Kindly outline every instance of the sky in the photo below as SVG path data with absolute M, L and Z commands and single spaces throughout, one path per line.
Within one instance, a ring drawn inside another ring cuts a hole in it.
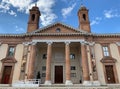
M 82 3 L 88 10 L 89 8 L 89 18 L 91 27 L 91 31 L 94 33 L 120 33 L 120 0 L 0 0 L 0 34 L 15 34 L 26 33 L 27 29 L 27 25 L 29 16 L 29 8 L 30 10 L 35 4 L 37 1 L 37 5 L 39 8 L 41 13 L 39 25 L 39 28 L 49 25 L 56 22 L 61 22 L 65 24 L 69 25 L 74 28 L 78 28 L 78 26 L 79 26 L 77 13 Z

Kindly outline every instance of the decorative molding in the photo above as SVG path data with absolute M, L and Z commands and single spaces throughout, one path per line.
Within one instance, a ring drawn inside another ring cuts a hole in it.
M 85 41 L 80 41 L 81 44 L 86 45 L 94 46 L 95 42 L 91 42 Z
M 108 56 L 109 57 L 105 57 L 100 60 L 102 63 L 116 63 L 118 61 L 116 59 Z
M 50 41 L 45 43 L 49 44 L 47 45 L 50 45 L 54 42 Z
M 116 42 L 117 45 L 120 46 L 120 42 Z
M 83 39 L 77 40 L 79 39 L 75 40 L 77 39 L 71 40 L 66 39 L 62 40 L 57 39 L 59 40 L 45 40 L 33 39 L 32 42 L 80 42 L 85 40 Z
M 36 45 L 37 42 L 23 42 L 23 45 L 27 46 L 30 45 Z
M 69 41 L 66 41 L 65 44 L 68 45 L 72 42 Z
M 15 58 L 13 57 L 8 57 L 4 58 L 0 61 L 3 63 L 16 63 L 17 62 Z

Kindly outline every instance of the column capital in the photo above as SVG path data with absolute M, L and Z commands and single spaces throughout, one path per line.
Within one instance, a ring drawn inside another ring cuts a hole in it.
M 68 45 L 72 42 L 69 41 L 65 41 L 65 44 Z
M 27 46 L 30 45 L 36 45 L 37 42 L 23 42 L 23 45 Z
M 89 42 L 90 47 L 91 46 L 94 46 L 95 44 L 95 42 Z
M 2 43 L 0 41 L 0 47 Z
M 81 41 L 79 42 L 83 45 L 87 45 L 94 46 L 95 42 L 91 42 L 85 41 Z
M 47 45 L 50 45 L 54 42 L 50 41 L 45 43 L 49 44 Z
M 116 45 L 119 46 L 120 46 L 120 42 L 116 42 Z

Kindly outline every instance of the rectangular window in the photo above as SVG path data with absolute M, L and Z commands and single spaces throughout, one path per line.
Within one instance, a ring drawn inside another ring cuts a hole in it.
M 103 46 L 103 52 L 104 56 L 109 56 L 109 50 L 108 46 Z
M 42 77 L 46 77 L 46 73 L 42 73 Z
M 76 73 L 71 73 L 71 77 L 76 77 Z
M 8 52 L 8 56 L 14 56 L 15 47 L 13 46 L 9 46 Z
M 76 70 L 76 67 L 75 66 L 71 66 L 71 70 Z
M 70 59 L 75 59 L 75 54 L 70 54 Z
M 47 54 L 43 54 L 43 59 L 47 59 Z
M 45 71 L 46 70 L 46 66 L 42 66 L 42 71 Z

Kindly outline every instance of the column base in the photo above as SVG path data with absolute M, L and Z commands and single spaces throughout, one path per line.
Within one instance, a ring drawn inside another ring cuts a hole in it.
M 83 84 L 85 86 L 100 86 L 100 82 L 98 81 L 84 81 Z
M 65 85 L 73 85 L 72 81 L 70 80 L 66 80 Z
M 44 85 L 52 85 L 51 81 L 45 81 Z
M 100 82 L 98 81 L 93 81 L 93 85 L 96 86 L 100 86 Z
M 91 81 L 83 81 L 83 85 L 86 86 L 91 86 L 92 85 Z

